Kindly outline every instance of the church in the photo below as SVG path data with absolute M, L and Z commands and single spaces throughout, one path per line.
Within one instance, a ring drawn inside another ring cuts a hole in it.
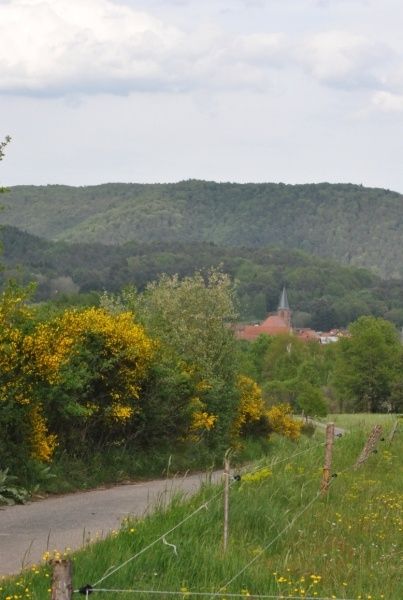
M 315 340 L 320 341 L 317 333 L 311 329 L 293 329 L 292 324 L 292 314 L 289 303 L 285 286 L 281 293 L 278 305 L 277 311 L 268 315 L 268 317 L 260 324 L 252 325 L 248 325 L 238 328 L 236 332 L 236 338 L 251 341 L 255 340 L 259 335 L 264 334 L 271 336 L 275 336 L 293 333 L 298 337 L 307 341 Z

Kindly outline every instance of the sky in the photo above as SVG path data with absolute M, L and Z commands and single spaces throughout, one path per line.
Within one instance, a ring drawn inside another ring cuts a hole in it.
M 303 183 L 314 182 L 348 182 L 403 191 L 403 6 L 400 0 L 0 0 L 0 137 L 13 136 L 5 158 L 0 164 L 1 185 L 48 184 L 89 185 L 110 182 L 172 182 L 193 178 L 218 181 Z

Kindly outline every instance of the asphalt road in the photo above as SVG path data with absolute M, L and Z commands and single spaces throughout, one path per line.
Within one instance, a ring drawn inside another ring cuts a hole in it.
M 323 431 L 327 430 L 326 429 L 326 424 L 315 420 L 309 417 L 308 421 Z M 336 437 L 337 436 L 341 436 L 345 435 L 348 431 L 345 429 L 335 426 L 334 432 Z M 331 420 L 328 421 L 331 422 Z
M 207 476 L 198 474 L 179 478 L 150 481 L 49 498 L 24 505 L 17 505 L 0 509 L 0 576 L 19 573 L 22 569 L 40 561 L 45 550 L 63 550 L 67 548 L 76 549 L 99 536 L 104 536 L 112 530 L 118 529 L 122 520 L 129 515 L 141 516 L 152 510 L 158 501 L 168 502 L 173 493 L 180 490 L 189 495 L 195 493 Z M 220 473 L 214 473 L 213 481 L 220 480 Z

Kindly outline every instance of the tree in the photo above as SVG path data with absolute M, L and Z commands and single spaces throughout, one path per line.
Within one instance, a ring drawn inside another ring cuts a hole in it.
M 11 137 L 7 135 L 3 141 L 0 141 L 0 161 L 2 161 L 5 155 L 5 148 L 9 143 L 11 141 Z M 0 186 L 0 193 L 4 192 L 7 190 L 6 189 Z
M 230 325 L 236 318 L 236 313 L 233 286 L 229 276 L 216 269 L 211 269 L 205 274 L 198 272 L 181 280 L 178 275 L 169 276 L 164 274 L 155 282 L 149 284 L 143 294 L 138 295 L 134 289 L 129 289 L 116 298 L 105 293 L 101 299 L 101 305 L 113 313 L 130 308 L 143 324 L 151 336 L 158 341 L 157 358 L 152 370 L 153 375 L 146 392 L 151 400 L 149 418 L 150 422 L 164 415 L 165 420 L 165 430 L 175 430 L 180 437 L 194 440 L 207 437 L 213 442 L 228 443 L 231 422 L 239 400 L 239 390 L 237 386 L 237 345 Z M 183 429 L 172 425 L 182 423 Z M 170 395 L 163 390 L 170 388 Z
M 317 387 L 308 382 L 305 382 L 300 385 L 297 394 L 297 404 L 307 417 L 309 416 L 314 417 L 326 416 L 327 412 L 327 408 L 322 391 Z
M 340 399 L 341 409 L 349 407 L 357 411 L 380 412 L 387 410 L 390 405 L 392 390 L 399 372 L 399 361 L 402 351 L 396 330 L 390 322 L 380 318 L 365 316 L 358 319 L 349 328 L 350 336 L 342 339 L 338 343 L 336 355 L 336 364 L 333 379 L 333 383 Z
M 235 320 L 237 315 L 235 307 L 234 290 L 229 276 L 216 269 L 211 269 L 204 278 L 203 273 L 197 272 L 192 276 L 181 279 L 176 275 L 172 276 L 162 275 L 159 280 L 148 285 L 140 300 L 139 308 L 142 319 L 150 332 L 161 340 L 199 373 L 201 378 L 216 378 L 233 381 L 236 366 L 234 360 L 236 345 L 233 334 L 228 325 Z
M 4 140 L 5 141 L 0 142 L 0 161 L 4 158 L 5 152 L 4 150 L 5 148 L 11 140 L 11 138 L 10 136 L 6 136 Z

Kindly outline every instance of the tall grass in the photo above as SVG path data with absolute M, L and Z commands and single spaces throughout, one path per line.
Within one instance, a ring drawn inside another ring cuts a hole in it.
M 278 438 L 272 440 L 272 451 L 258 466 L 252 477 L 247 475 L 230 486 L 230 542 L 226 555 L 222 550 L 222 497 L 213 498 L 221 488 L 206 485 L 197 496 L 187 500 L 177 496 L 168 508 L 161 504 L 152 515 L 143 520 L 126 520 L 118 532 L 73 554 L 75 587 L 96 582 L 113 565 L 119 565 L 158 538 L 202 504 L 211 500 L 208 506 L 166 537 L 166 542 L 175 545 L 177 550 L 161 541 L 103 581 L 100 587 L 110 589 L 177 590 L 180 598 L 186 598 L 187 591 L 216 591 L 222 588 L 229 593 L 271 594 L 280 597 L 313 597 L 399 600 L 403 599 L 403 587 L 399 576 L 402 556 L 403 447 L 402 434 L 397 434 L 391 447 L 386 441 L 381 442 L 378 450 L 358 472 L 350 469 L 365 442 L 365 430 L 358 428 L 335 442 L 334 452 L 334 478 L 328 495 L 316 497 L 320 483 L 323 458 L 323 435 L 297 444 Z M 41 600 L 49 597 L 50 568 L 46 565 L 3 583 L 0 600 L 29 598 Z M 108 592 L 91 596 L 114 600 L 153 598 L 151 593 L 138 594 Z M 287 531 L 287 526 L 311 502 L 310 506 Z M 248 563 L 253 563 L 238 576 Z

